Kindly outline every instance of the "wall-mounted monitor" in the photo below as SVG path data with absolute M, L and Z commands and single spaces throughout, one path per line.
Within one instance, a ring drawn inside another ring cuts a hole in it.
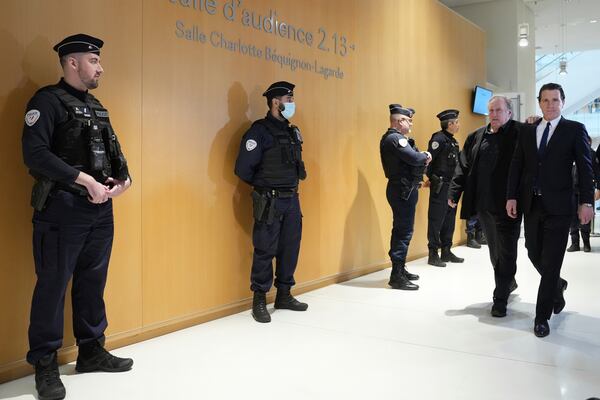
M 473 93 L 473 105 L 472 112 L 478 114 L 484 115 L 488 115 L 488 109 L 487 104 L 490 98 L 492 97 L 493 93 L 491 90 L 484 88 L 480 86 L 475 86 Z

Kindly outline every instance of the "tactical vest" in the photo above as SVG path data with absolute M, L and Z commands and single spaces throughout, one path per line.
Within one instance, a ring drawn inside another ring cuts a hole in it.
M 306 175 L 302 158 L 302 140 L 299 130 L 293 125 L 286 129 L 279 129 L 271 122 L 265 119 L 255 121 L 255 124 L 259 124 L 266 128 L 273 138 L 273 146 L 263 152 L 262 161 L 254 177 L 253 182 L 254 186 L 268 188 L 288 188 L 297 187 L 299 180 L 304 179 Z
M 443 144 L 443 148 L 437 155 L 435 159 L 431 164 L 427 171 L 427 175 L 435 174 L 436 176 L 444 178 L 448 180 L 452 178 L 458 160 L 459 152 L 458 144 L 456 141 L 444 134 L 446 140 Z M 433 138 L 437 133 L 432 136 Z
M 52 151 L 60 158 L 71 166 L 92 176 L 99 182 L 104 183 L 109 176 L 124 181 L 129 175 L 126 160 L 122 152 L 118 141 L 110 123 L 108 112 L 94 96 L 87 94 L 88 102 L 83 102 L 56 85 L 42 89 L 54 94 L 60 101 L 67 111 L 68 115 L 67 121 L 58 126 L 53 133 Z
M 406 137 L 394 129 L 389 129 L 383 136 L 380 142 L 380 151 L 382 164 L 386 178 L 393 182 L 401 183 L 406 186 L 414 186 L 421 182 L 423 174 L 425 170 L 425 165 L 421 166 L 414 166 L 405 162 L 395 154 L 396 149 L 386 149 L 386 146 L 391 146 L 391 143 L 385 142 L 389 135 L 395 135 L 394 141 L 399 141 L 400 139 Z M 414 141 L 414 139 L 410 138 L 407 145 L 417 152 L 419 151 Z

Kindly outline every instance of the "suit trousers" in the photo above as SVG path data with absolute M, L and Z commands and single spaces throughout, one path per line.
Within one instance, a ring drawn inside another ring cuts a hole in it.
M 518 241 L 520 233 L 521 215 L 519 214 L 518 218 L 513 219 L 504 214 L 498 214 L 487 211 L 481 211 L 477 214 L 487 239 L 491 262 L 494 269 L 495 287 L 493 295 L 494 302 L 498 302 L 507 303 L 510 292 L 510 285 L 513 280 L 516 273 L 517 265 L 517 253 Z
M 544 207 L 540 196 L 534 196 L 530 210 L 524 217 L 525 241 L 529 259 L 541 275 L 540 285 L 538 291 L 536 310 L 536 321 L 542 322 L 550 319 L 553 310 L 554 300 L 559 289 L 560 272 L 569 236 L 569 231 L 572 215 L 554 215 L 548 214 Z

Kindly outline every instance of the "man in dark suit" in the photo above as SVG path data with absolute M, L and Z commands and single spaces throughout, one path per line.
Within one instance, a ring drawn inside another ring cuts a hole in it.
M 541 279 L 538 291 L 534 329 L 535 336 L 546 337 L 550 331 L 548 323 L 553 311 L 556 315 L 561 312 L 565 305 L 563 293 L 567 286 L 567 282 L 559 277 L 568 239 L 570 222 L 575 205 L 575 198 L 573 190 L 572 165 L 576 163 L 579 186 L 579 204 L 577 211 L 581 224 L 587 224 L 593 216 L 593 205 L 594 195 L 590 147 L 587 141 L 587 133 L 584 125 L 578 122 L 565 119 L 561 115 L 565 97 L 562 87 L 554 82 L 541 86 L 538 98 L 543 117 L 539 122 L 524 129 L 519 137 L 511 165 L 508 182 L 506 210 L 509 217 L 517 218 L 519 212 L 524 213 L 525 237 L 525 244 L 528 251 L 528 257 L 541 275 Z
M 509 293 L 517 288 L 514 278 L 516 271 L 517 247 L 520 231 L 520 219 L 507 218 L 505 211 L 507 178 L 518 135 L 523 126 L 520 122 L 512 120 L 512 102 L 504 96 L 494 96 L 488 101 L 489 124 L 478 129 L 467 137 L 452 179 L 448 193 L 448 205 L 455 208 L 463 192 L 461 219 L 467 219 L 478 216 L 487 240 L 496 285 L 493 295 L 492 317 L 506 317 Z

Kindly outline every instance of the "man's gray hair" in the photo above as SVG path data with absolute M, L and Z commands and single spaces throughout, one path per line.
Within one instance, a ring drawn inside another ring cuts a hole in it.
M 511 113 L 512 115 L 513 111 L 513 107 L 511 99 L 508 98 L 508 97 L 501 95 L 495 95 L 489 99 L 488 104 L 488 105 L 493 101 L 499 99 L 505 100 L 504 101 L 505 103 L 507 108 Z

